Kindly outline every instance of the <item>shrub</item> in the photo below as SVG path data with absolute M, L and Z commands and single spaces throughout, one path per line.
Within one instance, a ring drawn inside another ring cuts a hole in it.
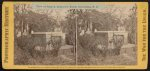
M 99 52 L 96 47 L 95 39 L 94 35 L 90 34 L 86 34 L 82 36 L 79 36 L 78 39 L 78 48 L 77 46 L 78 50 L 78 53 L 77 51 L 78 55 L 78 62 L 81 64 L 90 64 L 90 61 L 89 61 L 91 57 L 96 56 L 97 56 L 98 52 Z

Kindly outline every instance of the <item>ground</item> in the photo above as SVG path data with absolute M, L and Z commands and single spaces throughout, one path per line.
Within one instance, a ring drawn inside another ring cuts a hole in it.
M 92 64 L 101 65 L 132 65 L 136 64 L 136 59 L 135 59 L 132 57 L 126 54 L 120 54 L 122 55 L 114 56 L 108 56 L 104 58 L 102 57 L 95 58 L 91 58 L 92 61 L 90 61 L 94 63 Z
M 47 53 L 42 53 L 45 54 L 44 57 L 36 56 L 38 57 L 31 57 L 31 55 L 27 53 L 23 52 L 25 51 L 21 49 L 16 46 L 15 49 L 16 53 L 15 51 L 15 64 L 23 64 L 27 65 L 25 64 L 30 65 L 71 65 L 75 64 L 75 59 L 74 61 L 75 58 L 73 57 L 75 57 L 73 53 L 72 51 L 71 53 L 71 48 L 73 48 L 73 46 L 69 45 L 65 45 L 61 47 L 58 53 L 58 56 L 57 57 L 53 57 L 50 53 L 50 51 L 47 51 Z M 38 52 L 37 55 L 39 55 Z
M 122 48 L 120 52 L 122 53 L 119 55 L 111 56 L 101 57 L 103 56 L 95 57 L 91 58 L 90 61 L 91 59 L 91 64 L 102 65 L 135 65 L 137 62 L 136 53 L 135 49 L 134 51 L 135 45 L 133 44 L 129 44 L 122 46 Z
M 75 65 L 75 56 L 72 51 L 71 49 L 74 47 L 70 45 L 65 45 L 61 47 L 59 51 L 59 55 L 57 57 L 53 57 L 47 53 L 47 55 L 43 57 L 32 57 L 28 55 L 30 54 L 26 54 L 24 55 L 29 57 L 23 57 L 23 53 L 22 53 L 23 51 L 19 49 L 17 52 L 18 53 L 17 55 L 19 56 L 15 57 L 15 59 L 16 61 L 15 60 L 16 64 L 20 64 L 16 62 L 20 60 L 22 60 L 24 59 L 24 61 L 19 61 L 22 62 L 26 62 L 23 64 L 36 65 Z M 103 56 L 92 57 L 90 58 L 89 65 L 132 65 L 136 64 L 136 52 L 132 50 L 134 47 L 129 48 L 125 48 L 128 46 L 123 46 L 122 51 L 121 49 L 121 54 L 117 56 L 118 55 L 114 56 L 110 56 L 102 57 Z

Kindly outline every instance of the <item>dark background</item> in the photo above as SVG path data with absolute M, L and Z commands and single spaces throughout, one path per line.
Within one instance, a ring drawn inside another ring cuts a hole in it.
M 148 0 L 0 0 L 0 14 L 1 12 L 0 17 L 0 24 L 1 22 L 0 27 L 0 36 L 1 40 L 0 41 L 1 45 L 0 52 L 1 53 L 0 60 L 0 68 L 1 66 L 0 70 L 1 71 L 1 70 L 4 71 L 7 69 L 3 69 L 2 66 L 2 37 L 1 39 L 2 35 L 2 4 L 4 1 L 8 1 L 12 2 L 19 1 L 24 2 L 22 1 L 36 2 L 44 2 L 42 1 L 47 2 L 148 2 Z M 144 71 L 150 71 L 150 60 L 149 62 L 150 56 L 150 52 L 148 52 L 148 61 L 147 69 L 145 70 L 141 70 Z M 150 16 L 148 12 L 148 18 Z M 149 27 L 149 23 L 148 23 L 148 27 Z M 148 51 L 150 50 L 148 47 Z M 150 20 L 147 21 L 149 22 Z M 148 29 L 149 32 L 149 28 Z M 147 39 L 149 40 L 149 38 Z M 147 42 L 149 43 L 149 41 Z M 147 45 L 149 46 L 149 44 Z M 136 69 L 135 71 L 137 71 Z M 148 34 L 149 36 L 149 33 Z

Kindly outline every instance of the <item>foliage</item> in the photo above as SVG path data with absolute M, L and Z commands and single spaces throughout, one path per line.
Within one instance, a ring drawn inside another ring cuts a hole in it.
M 17 33 L 19 32 L 17 31 L 21 31 L 21 36 L 25 31 L 23 30 L 27 30 L 28 33 L 32 32 L 31 31 L 31 30 L 36 31 L 43 32 L 47 32 L 54 31 L 54 27 L 57 27 L 53 25 L 57 24 L 56 23 L 56 20 L 47 15 L 47 13 L 43 14 L 35 12 L 27 8 L 30 7 L 29 5 L 25 4 L 18 4 L 14 6 L 15 8 L 15 13 L 14 11 L 15 19 L 15 29 L 17 30 L 19 30 L 14 32 Z M 27 27 L 28 25 L 29 29 L 28 31 L 26 27 Z
M 93 26 L 93 28 L 95 28 L 100 31 L 108 31 L 112 30 L 110 31 L 117 30 L 117 26 L 116 25 L 121 23 L 119 19 L 114 16 L 113 17 L 110 13 L 106 13 L 100 12 L 96 10 L 87 10 L 83 11 L 85 10 L 79 10 L 82 11 L 82 12 L 78 14 L 78 18 L 81 20 L 78 20 L 79 29 L 81 27 L 86 29 L 86 31 L 88 27 L 91 23 Z M 93 30 L 95 29 L 90 29 Z
M 70 44 L 75 46 L 75 39 L 76 29 L 75 25 L 76 27 L 76 19 L 75 14 L 72 14 L 72 11 L 75 9 L 70 9 L 72 10 L 68 10 L 69 13 L 66 18 L 67 19 L 66 22 L 67 27 L 65 28 L 67 28 L 66 33 L 66 40 L 67 44 Z
M 136 44 L 136 36 L 137 32 L 136 34 L 137 30 L 137 25 L 136 27 L 137 23 L 137 19 L 136 14 L 137 16 L 136 11 L 136 4 L 131 10 L 130 8 L 131 14 L 130 13 L 129 18 L 124 20 L 124 23 L 127 31 L 129 32 L 128 37 L 129 43 Z
M 30 28 L 32 28 L 32 30 L 40 32 L 49 32 L 54 31 L 54 27 L 56 27 L 54 25 L 56 24 L 56 20 L 50 17 L 49 18 L 47 14 L 41 14 L 35 13 L 31 11 L 30 11 L 28 15 L 27 20 L 28 21 L 27 24 L 29 24 Z

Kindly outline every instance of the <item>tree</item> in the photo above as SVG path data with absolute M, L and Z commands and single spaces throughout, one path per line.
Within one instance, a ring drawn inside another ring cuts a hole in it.
M 56 24 L 56 20 L 50 17 L 49 18 L 47 14 L 42 14 L 36 13 L 32 11 L 30 11 L 27 18 L 28 22 L 27 20 L 28 25 L 29 23 L 30 29 L 31 27 L 33 31 L 38 32 L 50 32 L 54 31 L 55 26 L 54 25 Z
M 136 43 L 136 37 L 137 25 L 136 27 L 137 23 L 137 11 L 136 13 L 137 6 L 135 5 L 136 6 L 132 6 L 134 7 L 130 9 L 131 14 L 130 14 L 128 18 L 124 20 L 125 25 L 127 32 L 128 30 L 128 35 L 129 43 L 137 44 Z
M 66 21 L 67 28 L 66 32 L 67 32 L 66 38 L 67 36 L 66 40 L 67 38 L 67 43 L 75 46 L 75 41 L 76 27 L 76 22 L 75 18 L 76 20 L 75 16 L 75 12 L 76 14 L 75 9 L 72 9 L 68 10 L 69 13 L 66 18 L 67 20 L 66 19 L 67 23 Z
M 15 12 L 14 10 L 15 20 L 14 18 L 15 22 L 15 28 L 16 30 L 21 30 L 21 35 L 22 35 L 25 29 L 25 26 L 28 25 L 24 23 L 26 23 L 26 17 L 28 13 L 28 11 L 29 5 L 27 4 L 18 4 L 14 5 L 15 10 L 14 8 Z M 17 33 L 18 31 L 15 32 Z

